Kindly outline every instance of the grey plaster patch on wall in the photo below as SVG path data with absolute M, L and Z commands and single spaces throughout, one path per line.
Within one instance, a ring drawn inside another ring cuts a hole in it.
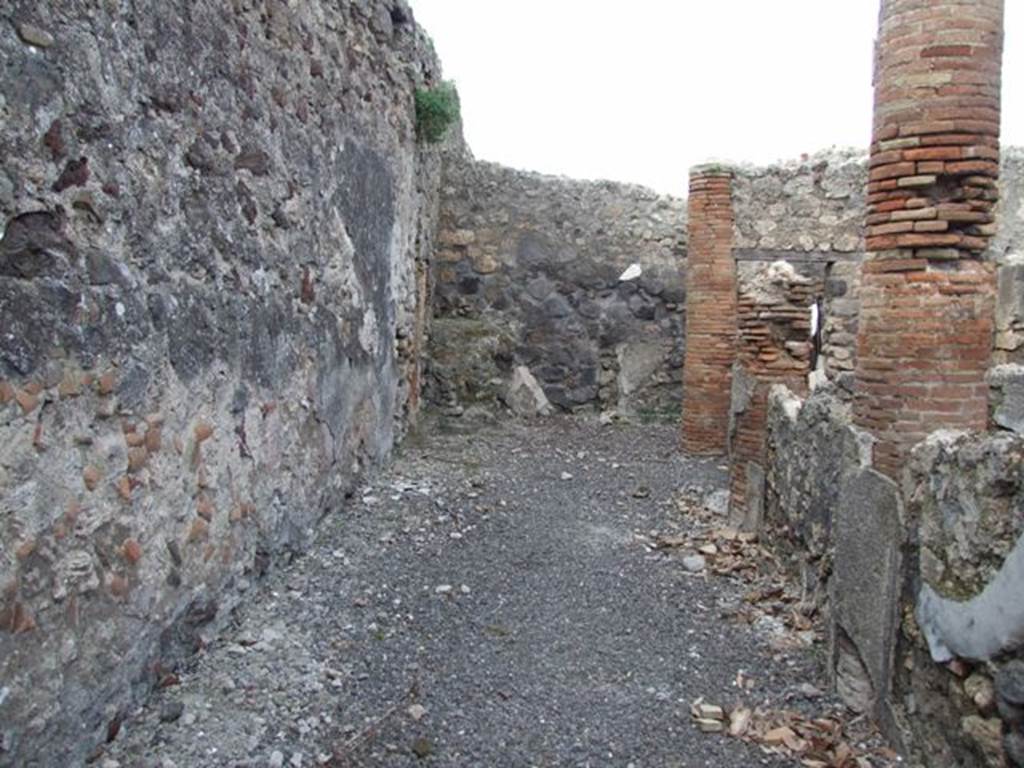
M 1024 647 L 1024 602 L 1021 598 L 1021 590 L 1024 583 L 1024 535 L 1017 543 L 994 578 L 977 597 L 965 602 L 959 602 L 942 597 L 927 583 L 922 585 L 914 615 L 927 641 L 933 660 L 943 664 L 957 657 L 975 661 L 988 661 L 1010 651 L 1017 651 Z

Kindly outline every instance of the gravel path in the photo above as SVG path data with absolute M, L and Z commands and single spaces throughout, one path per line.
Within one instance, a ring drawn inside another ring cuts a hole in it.
M 816 661 L 810 652 L 779 652 L 748 625 L 722 618 L 742 599 L 743 587 L 727 579 L 686 572 L 679 553 L 645 547 L 652 532 L 684 532 L 689 524 L 675 502 L 683 488 L 700 496 L 725 487 L 725 471 L 714 462 L 686 460 L 677 453 L 674 427 L 613 427 L 560 419 L 540 425 L 433 427 L 427 439 L 409 441 L 398 458 L 337 515 L 325 519 L 311 552 L 254 586 L 233 625 L 180 672 L 181 684 L 160 691 L 126 723 L 99 765 L 192 768 L 196 766 L 598 766 L 738 768 L 757 765 L 791 765 L 738 740 L 698 732 L 690 721 L 689 704 L 700 696 L 725 705 L 738 700 L 737 673 L 755 678 L 747 702 L 782 704 L 815 675 Z

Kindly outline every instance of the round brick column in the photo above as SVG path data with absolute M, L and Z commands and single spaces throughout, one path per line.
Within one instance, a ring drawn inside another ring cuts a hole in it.
M 985 429 L 987 422 L 987 388 L 984 381 L 991 353 L 995 272 L 983 255 L 995 230 L 994 211 L 997 199 L 1003 0 L 883 0 L 876 61 L 874 122 L 868 193 L 867 258 L 863 267 L 855 421 L 876 435 L 875 466 L 886 474 L 897 477 L 910 447 L 939 428 Z
M 734 218 L 731 193 L 732 172 L 720 166 L 698 166 L 691 170 L 688 203 L 688 247 L 686 317 L 686 356 L 683 374 L 682 446 L 686 452 L 696 455 L 722 455 L 726 453 L 731 389 L 731 369 L 736 356 L 736 271 L 732 250 Z

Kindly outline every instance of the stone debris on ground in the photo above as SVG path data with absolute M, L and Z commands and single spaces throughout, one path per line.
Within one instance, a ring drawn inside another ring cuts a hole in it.
M 848 722 L 836 707 L 827 715 L 811 715 L 791 710 L 769 710 L 741 705 L 729 709 L 707 703 L 700 697 L 691 706 L 691 716 L 696 727 L 703 733 L 720 733 L 758 745 L 766 754 L 782 755 L 796 759 L 803 768 L 875 768 L 900 764 L 899 755 L 881 743 L 877 733 L 862 720 Z
M 725 488 L 726 474 L 714 463 L 680 456 L 674 427 L 609 425 L 556 419 L 547 422 L 503 425 L 440 421 L 407 441 L 397 461 L 374 478 L 345 508 L 324 520 L 308 553 L 251 585 L 251 598 L 235 612 L 233 624 L 182 667 L 166 670 L 165 683 L 140 710 L 130 713 L 99 758 L 138 768 L 437 766 L 637 766 L 665 768 L 792 766 L 809 757 L 754 739 L 703 733 L 691 724 L 690 703 L 704 695 L 707 730 L 728 731 L 715 702 L 752 701 L 749 734 L 765 733 L 767 713 L 792 709 L 813 721 L 815 710 L 838 705 L 824 693 L 822 644 L 778 644 L 755 623 L 732 620 L 761 582 L 745 579 L 743 568 L 716 575 L 724 560 L 759 551 L 755 542 L 708 537 L 721 520 L 701 504 L 679 505 L 680 494 L 702 500 Z M 662 536 L 686 537 L 707 561 L 701 574 L 686 571 L 678 548 L 652 546 Z M 786 607 L 768 615 L 783 623 L 791 605 L 775 595 L 764 601 Z M 798 739 L 811 739 L 799 722 L 784 721 Z
M 722 617 L 747 623 L 770 638 L 775 649 L 808 647 L 824 640 L 825 632 L 820 624 L 817 603 L 806 599 L 777 556 L 760 542 L 757 534 L 738 530 L 725 524 L 726 510 L 721 501 L 722 491 L 701 494 L 685 487 L 676 495 L 675 504 L 681 520 L 669 531 L 650 531 L 635 537 L 649 551 L 663 550 L 681 553 L 681 564 L 686 571 L 697 575 L 727 577 L 746 588 L 743 599 L 723 611 Z

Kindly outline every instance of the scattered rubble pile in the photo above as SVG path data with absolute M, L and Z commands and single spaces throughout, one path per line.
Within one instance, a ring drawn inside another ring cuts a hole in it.
M 803 768 L 877 768 L 899 764 L 899 756 L 887 747 L 879 746 L 877 733 L 861 720 L 845 720 L 841 712 L 823 716 L 810 716 L 794 710 L 768 710 L 740 705 L 727 709 L 697 699 L 690 708 L 695 725 L 702 731 L 708 733 L 721 733 L 759 745 L 765 753 L 795 758 Z
M 768 633 L 777 649 L 809 647 L 824 638 L 818 621 L 818 604 L 796 585 L 776 554 L 760 542 L 757 533 L 741 531 L 725 524 L 724 511 L 727 495 L 723 490 L 702 497 L 685 488 L 674 501 L 677 511 L 686 521 L 686 528 L 679 531 L 638 537 L 649 549 L 677 551 L 682 554 L 682 566 L 690 573 L 728 577 L 743 584 L 747 588 L 741 602 L 723 613 L 723 617 L 749 624 Z
M 652 531 L 650 535 L 636 537 L 649 550 L 679 553 L 683 570 L 699 578 L 721 577 L 744 585 L 742 600 L 720 613 L 722 619 L 742 622 L 767 639 L 768 647 L 777 654 L 820 647 L 825 638 L 825 629 L 818 603 L 795 583 L 782 561 L 751 532 L 742 532 L 725 525 L 724 492 L 705 494 L 687 487 L 674 500 L 676 511 L 685 522 L 671 532 Z M 882 768 L 899 764 L 898 755 L 884 744 L 874 725 L 831 699 L 809 681 L 795 687 L 781 707 L 771 700 L 752 705 L 749 700 L 755 680 L 741 671 L 734 682 L 738 700 L 730 708 L 698 698 L 691 704 L 690 713 L 695 727 L 706 734 L 723 734 L 758 745 L 765 753 L 793 758 L 806 768 Z

